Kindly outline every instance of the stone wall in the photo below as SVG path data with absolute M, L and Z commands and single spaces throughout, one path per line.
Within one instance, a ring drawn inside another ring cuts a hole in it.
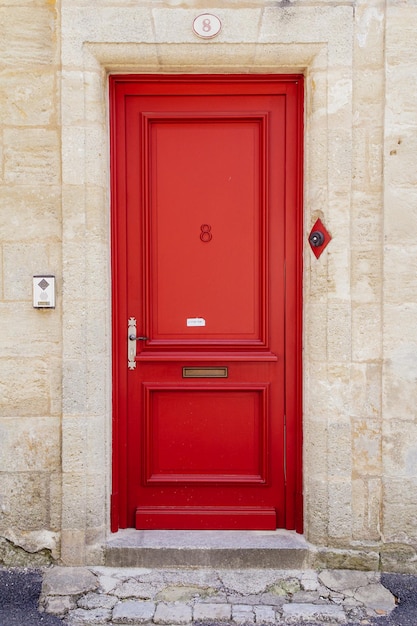
M 362 0 L 339 2 L 320 0 L 228 0 L 0 0 L 0 313 L 0 508 L 0 537 L 30 552 L 46 550 L 67 564 L 99 562 L 108 531 L 111 466 L 111 343 L 107 78 L 109 72 L 304 72 L 306 79 L 305 133 L 304 370 L 304 464 L 305 536 L 319 549 L 319 563 L 342 564 L 347 552 L 372 568 L 416 570 L 417 522 L 416 329 L 416 246 L 413 226 L 417 221 L 415 150 L 417 133 L 416 72 L 417 3 L 413 0 Z M 31 276 L 43 272 L 57 275 L 57 309 L 43 312 L 31 307 Z M 212 41 L 199 40 L 191 31 L 192 19 L 207 8 L 223 20 L 222 33 Z M 334 239 L 317 262 L 307 244 L 307 234 L 320 216 Z
M 387 566 L 399 552 L 416 567 L 417 527 L 417 424 L 416 414 L 417 398 L 417 334 L 416 330 L 417 294 L 417 251 L 414 229 L 417 222 L 417 170 L 415 160 L 415 149 L 417 145 L 417 104 L 415 96 L 417 80 L 415 69 L 417 62 L 417 49 L 414 38 L 417 26 L 417 6 L 415 2 L 396 2 L 387 3 L 385 43 L 386 47 L 385 63 L 386 75 L 384 120 L 383 203 L 384 208 L 383 251 L 383 314 L 382 439 L 382 482 L 383 494 L 381 518 L 381 533 L 385 542 L 393 542 L 386 549 Z
M 45 548 L 55 557 L 59 556 L 59 542 L 61 522 L 61 449 L 62 301 L 59 297 L 56 310 L 36 310 L 32 308 L 32 275 L 42 273 L 57 274 L 58 290 L 62 291 L 62 251 L 60 131 L 59 14 L 53 3 L 44 1 L 11 2 L 2 0 L 0 4 L 0 323 L 0 535 L 8 540 L 10 549 L 16 544 L 31 553 Z

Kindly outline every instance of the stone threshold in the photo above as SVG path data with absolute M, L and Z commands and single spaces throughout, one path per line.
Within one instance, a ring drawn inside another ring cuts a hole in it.
M 303 536 L 294 532 L 280 529 L 273 531 L 222 531 L 198 530 L 184 531 L 123 529 L 110 536 L 104 548 L 104 564 L 110 567 L 135 567 L 160 568 L 185 567 L 232 568 L 236 569 L 249 568 L 304 569 L 310 567 L 311 557 L 311 547 Z

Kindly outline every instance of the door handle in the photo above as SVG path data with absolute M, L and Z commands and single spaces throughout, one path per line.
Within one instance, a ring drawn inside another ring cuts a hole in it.
M 136 318 L 132 317 L 128 319 L 128 333 L 127 331 L 128 345 L 127 349 L 128 355 L 128 367 L 131 371 L 136 368 L 136 341 L 145 341 L 149 338 L 145 336 L 136 336 Z

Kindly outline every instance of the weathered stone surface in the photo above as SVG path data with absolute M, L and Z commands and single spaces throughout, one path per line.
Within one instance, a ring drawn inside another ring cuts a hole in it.
M 301 588 L 305 591 L 313 591 L 317 590 L 318 586 L 318 577 L 317 572 L 310 570 L 302 573 L 301 580 Z
M 59 534 L 57 533 L 46 530 L 34 530 L 24 533 L 20 533 L 18 529 L 14 528 L 9 528 L 2 531 L 3 538 L 8 540 L 15 547 L 21 549 L 30 554 L 36 554 L 43 550 L 49 553 L 50 557 L 49 562 L 59 557 Z
M 275 583 L 276 579 L 276 573 L 270 571 L 254 570 L 248 569 L 250 570 L 230 571 L 222 570 L 220 574 L 223 584 L 228 590 L 246 594 L 259 593 L 265 591 Z
M 60 596 L 83 594 L 98 588 L 98 582 L 97 578 L 92 572 L 85 568 L 79 567 L 54 567 L 44 573 L 42 588 L 42 595 Z
M 300 581 L 295 578 L 289 578 L 287 579 L 279 580 L 274 584 L 268 587 L 268 592 L 280 596 L 285 596 L 294 594 L 301 589 Z
M 0 428 L 4 453 L 0 457 L 0 472 L 7 472 L 10 468 L 10 458 L 14 457 L 14 472 L 46 471 L 52 472 L 59 470 L 60 458 L 60 447 L 59 443 L 60 437 L 60 421 L 58 417 L 15 417 L 3 419 Z
M 98 608 L 111 609 L 115 606 L 118 601 L 116 597 L 104 594 L 98 593 L 88 593 L 87 595 L 83 596 L 78 600 L 77 604 L 79 608 L 86 609 L 90 610 Z
M 260 604 L 265 605 L 269 605 L 277 607 L 280 607 L 288 601 L 288 595 L 278 595 L 274 593 L 263 593 L 261 594 L 252 594 L 248 595 L 229 594 L 225 597 L 225 601 L 238 604 L 242 602 L 244 597 L 244 601 L 246 604 L 255 605 Z M 213 598 L 213 601 L 220 601 L 218 596 Z
M 292 602 L 297 603 L 312 603 L 318 600 L 319 598 L 319 592 L 317 591 L 297 591 L 292 595 L 291 600 Z
M 50 369 L 50 365 L 47 359 L 31 358 L 32 367 L 28 369 L 27 360 L 21 357 L 13 359 L 13 368 L 10 367 L 10 359 L 0 358 L 0 417 L 27 416 L 38 416 L 43 417 L 48 415 L 51 397 L 51 390 L 56 391 L 53 384 L 54 376 Z
M 43 601 L 42 606 L 45 612 L 56 615 L 65 615 L 68 611 L 76 608 L 76 604 L 74 598 L 71 596 L 54 596 L 52 597 L 48 597 Z
M 25 66 L 44 65 L 46 70 L 57 57 L 56 40 L 54 33 L 56 25 L 51 7 L 38 7 L 34 8 L 29 6 L 1 6 L 0 11 L 0 24 L 2 25 L 0 41 L 0 52 L 3 60 L 3 64 L 20 69 Z
M 232 606 L 232 619 L 234 623 L 241 624 L 249 623 L 253 621 L 255 615 L 254 611 L 254 607 L 250 605 L 241 604 L 237 604 Z
M 28 118 L 33 124 L 46 125 L 56 122 L 55 115 L 55 71 L 38 71 L 24 72 L 8 69 L 0 73 L 0 99 L 4 116 L 10 124 L 18 126 L 27 124 Z
M 217 621 L 227 621 L 231 619 L 231 604 L 221 604 L 207 603 L 205 604 L 199 604 L 194 607 L 193 613 L 193 617 L 194 621 L 202 620 Z
M 144 583 L 133 580 L 130 580 L 123 583 L 111 592 L 119 598 L 124 599 L 131 598 L 150 599 L 154 597 L 159 589 L 159 585 L 157 585 L 150 583 Z
M 109 609 L 99 608 L 88 610 L 78 608 L 77 610 L 71 611 L 67 619 L 67 623 L 71 626 L 95 625 L 99 625 L 101 626 L 109 621 L 111 616 L 111 612 Z
M 172 625 L 173 624 L 178 625 L 189 624 L 192 620 L 192 608 L 184 603 L 166 604 L 168 603 L 161 603 L 157 605 L 153 621 L 156 624 Z
M 270 624 L 268 623 L 274 624 L 276 617 L 276 612 L 274 607 L 268 606 L 255 606 L 254 608 L 256 623 L 265 624 Z
M 319 573 L 318 577 L 321 583 L 333 591 L 340 592 L 349 596 L 353 596 L 355 591 L 360 587 L 364 587 L 372 583 L 378 582 L 380 577 L 378 573 L 346 570 L 325 570 Z
M 354 593 L 354 598 L 368 607 L 376 611 L 383 611 L 388 614 L 395 608 L 396 604 L 393 594 L 380 583 L 374 583 L 358 588 Z
M 11 184 L 36 184 L 42 183 L 47 185 L 59 183 L 59 162 L 57 158 L 59 142 L 59 137 L 57 131 L 44 128 L 40 129 L 17 128 L 4 130 L 4 157 L 5 181 Z
M 107 593 L 113 591 L 120 581 L 110 576 L 102 575 L 98 575 L 100 588 L 104 593 Z
M 127 600 L 116 605 L 113 610 L 112 620 L 114 624 L 138 624 L 145 623 L 152 620 L 155 612 L 155 603 L 147 601 L 142 601 Z
M 0 565 L 8 567 L 35 567 L 44 566 L 50 564 L 52 560 L 50 549 L 41 549 L 33 552 L 29 552 L 3 537 L 0 537 Z
M 42 606 L 58 615 L 64 615 L 71 626 L 89 623 L 100 624 L 110 622 L 114 624 L 145 624 L 152 623 L 169 626 L 202 622 L 218 623 L 231 621 L 237 624 L 272 624 L 282 619 L 287 623 L 299 623 L 305 621 L 317 623 L 343 623 L 350 620 L 359 622 L 370 615 L 388 614 L 396 606 L 392 594 L 379 583 L 380 574 L 375 572 L 335 571 L 325 571 L 318 574 L 311 570 L 295 572 L 290 577 L 289 572 L 273 570 L 260 570 L 260 574 L 273 574 L 278 583 L 287 583 L 293 591 L 298 585 L 299 590 L 285 596 L 261 592 L 254 594 L 238 593 L 224 594 L 220 584 L 217 597 L 193 595 L 185 600 L 162 601 L 156 597 L 153 601 L 136 599 L 120 600 L 110 592 L 114 589 L 107 580 L 108 592 L 104 594 L 101 588 L 80 595 L 79 588 L 73 588 L 73 596 L 43 595 Z M 169 586 L 170 592 L 179 588 L 178 582 L 182 577 L 186 580 L 191 573 L 195 580 L 206 580 L 207 571 L 183 569 L 171 570 L 136 570 L 109 568 L 93 568 L 97 579 L 108 572 L 107 578 L 112 579 L 118 584 L 137 582 L 143 579 L 147 585 L 160 585 L 162 581 L 174 577 L 178 586 Z M 314 582 L 317 589 L 309 591 L 301 590 L 301 580 Z M 219 570 L 210 570 L 211 580 L 219 575 Z M 56 585 L 51 591 L 58 590 Z
M 321 548 L 316 551 L 312 560 L 312 567 L 319 569 L 324 568 L 358 570 L 366 571 L 371 570 L 377 570 L 379 566 L 379 553 L 374 550 L 343 550 L 331 548 L 323 549 Z
M 2 474 L 1 486 L 2 506 L 2 514 L 0 518 L 0 531 L 4 531 L 4 536 L 9 538 L 15 546 L 22 547 L 28 552 L 33 553 L 46 548 L 51 549 L 51 542 L 43 543 L 42 535 L 50 539 L 50 533 L 46 530 L 48 526 L 48 511 L 44 504 L 49 494 L 49 472 L 11 472 Z M 39 541 L 35 540 L 38 533 Z
M 303 604 L 285 604 L 283 607 L 283 616 L 288 623 L 295 622 L 299 620 L 308 620 L 328 622 L 329 621 L 343 623 L 348 621 L 344 612 L 339 606 L 321 605 L 317 605 L 307 603 Z
M 208 587 L 203 587 L 187 585 L 170 585 L 161 590 L 156 596 L 156 600 L 169 602 L 186 601 L 196 597 L 200 598 L 209 597 L 217 593 L 216 589 Z
M 36 183 L 32 185 L 17 186 L 13 185 L 2 186 L 2 192 L 0 198 L 0 212 L 9 214 L 9 219 L 2 222 L 1 231 L 3 241 L 24 243 L 35 242 L 39 239 L 39 233 L 43 232 L 42 242 L 54 242 L 58 243 L 61 239 L 61 190 L 59 185 L 47 186 Z M 60 329 L 61 321 L 56 315 L 53 321 L 55 328 Z M 10 310 L 10 303 L 3 308 Z
M 413 574 L 417 574 L 417 551 L 411 546 L 401 543 L 392 542 L 384 545 L 381 549 L 381 565 L 383 571 Z

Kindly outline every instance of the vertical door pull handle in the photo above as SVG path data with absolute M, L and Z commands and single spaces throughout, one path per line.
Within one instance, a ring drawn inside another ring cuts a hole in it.
M 136 318 L 130 317 L 128 321 L 127 337 L 128 341 L 127 351 L 128 355 L 128 367 L 131 371 L 136 368 L 136 341 L 147 341 L 148 337 L 136 335 Z

